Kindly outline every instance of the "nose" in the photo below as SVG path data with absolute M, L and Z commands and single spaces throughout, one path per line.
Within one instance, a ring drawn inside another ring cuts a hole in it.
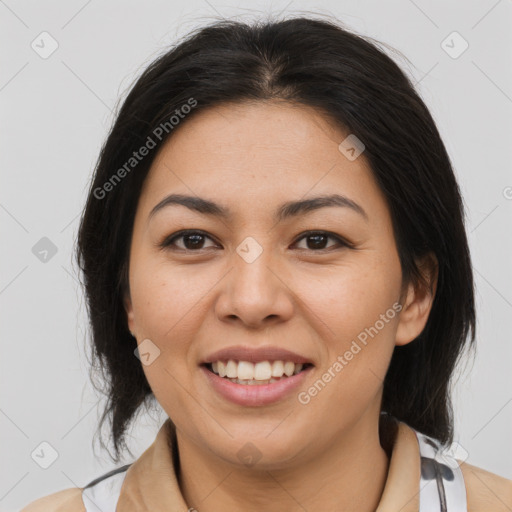
M 289 320 L 293 315 L 295 299 L 286 275 L 286 271 L 277 262 L 273 255 L 271 250 L 263 250 L 256 259 L 245 258 L 238 253 L 233 255 L 233 265 L 221 284 L 220 293 L 215 306 L 216 314 L 221 321 L 228 322 L 241 322 L 247 327 L 254 329 Z

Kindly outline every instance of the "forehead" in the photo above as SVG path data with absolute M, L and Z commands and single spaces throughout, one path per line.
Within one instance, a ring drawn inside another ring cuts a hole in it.
M 220 158 L 222 162 L 232 163 L 239 167 L 250 168 L 254 157 L 258 163 L 270 165 L 274 162 L 276 166 L 288 162 L 296 167 L 303 158 L 312 159 L 319 164 L 332 161 L 332 152 L 347 135 L 331 121 L 312 108 L 294 103 L 273 100 L 269 101 L 224 104 L 193 113 L 193 117 L 183 123 L 169 139 L 161 151 L 162 156 L 179 153 L 188 158 Z M 292 165 L 284 165 L 283 170 L 293 170 Z
M 210 198 L 227 205 L 235 212 L 237 203 L 240 208 L 267 209 L 270 203 L 278 203 L 323 194 L 340 193 L 361 204 L 367 204 L 369 209 L 385 205 L 363 154 L 351 162 L 339 149 L 339 144 L 350 134 L 311 107 L 279 101 L 269 101 L 221 105 L 196 112 L 177 129 L 162 147 L 154 161 L 144 184 L 141 201 L 146 217 L 155 205 L 171 192 Z

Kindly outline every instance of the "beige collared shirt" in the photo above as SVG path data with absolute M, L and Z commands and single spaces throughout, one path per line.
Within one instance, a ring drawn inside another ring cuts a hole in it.
M 115 510 L 103 510 L 103 512 L 186 512 L 190 509 L 185 502 L 179 486 L 173 462 L 171 439 L 171 425 L 168 419 L 160 429 L 155 440 L 147 449 L 128 469 L 124 478 Z M 420 505 L 420 488 L 421 462 L 418 441 L 415 431 L 403 422 L 399 422 L 391 453 L 388 475 L 383 493 L 376 512 L 418 512 Z M 512 512 L 512 481 L 473 466 L 463 463 L 461 467 L 466 485 L 468 508 L 469 512 Z M 20 512 L 89 512 L 85 506 L 82 495 L 83 488 L 70 488 L 36 500 Z

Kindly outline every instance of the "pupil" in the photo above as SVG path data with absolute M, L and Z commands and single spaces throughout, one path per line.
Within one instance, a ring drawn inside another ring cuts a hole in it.
M 312 239 L 316 239 L 317 242 L 314 245 L 315 248 L 319 248 L 318 243 L 318 239 L 323 239 L 323 241 L 324 243 L 326 238 L 328 238 L 324 235 L 319 234 L 317 235 L 311 235 L 307 238 Z M 324 248 L 322 242 L 320 242 L 320 248 Z
M 196 235 L 198 234 L 194 235 L 185 235 L 184 237 L 185 245 L 187 249 L 193 248 L 197 248 L 201 243 L 201 241 L 202 235 Z M 195 242 L 192 243 L 191 247 L 188 246 L 187 241 L 190 241 L 191 239 L 195 239 Z M 199 241 L 199 245 L 198 243 Z

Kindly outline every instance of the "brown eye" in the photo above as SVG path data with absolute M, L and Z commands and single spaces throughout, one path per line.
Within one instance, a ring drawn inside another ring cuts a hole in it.
M 183 231 L 166 238 L 160 245 L 161 248 L 179 249 L 192 251 L 205 249 L 205 239 L 213 240 L 201 231 Z M 181 247 L 175 243 L 178 240 L 183 240 L 183 244 Z
M 327 241 L 330 239 L 336 240 L 339 247 L 340 246 L 348 246 L 348 244 L 339 237 L 330 233 L 326 232 L 309 232 L 302 236 L 298 241 L 306 240 L 306 245 L 305 249 L 312 250 L 316 252 L 324 250 L 329 250 L 331 247 L 326 247 Z

